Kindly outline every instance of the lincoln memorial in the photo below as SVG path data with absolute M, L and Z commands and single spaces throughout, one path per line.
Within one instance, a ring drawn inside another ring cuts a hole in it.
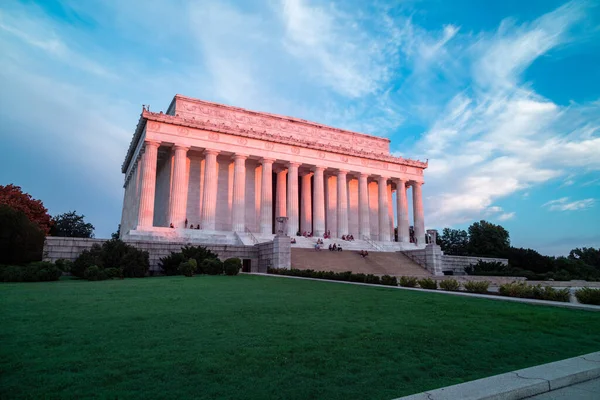
M 327 234 L 334 238 L 350 235 L 379 249 L 412 249 L 425 246 L 425 235 L 422 197 L 423 173 L 428 163 L 390 155 L 390 139 L 339 129 L 296 118 L 252 111 L 176 95 L 165 112 L 153 112 L 144 107 L 122 167 L 125 191 L 121 223 L 121 236 L 133 240 L 174 240 L 200 243 L 213 241 L 223 243 L 239 238 L 243 242 L 249 238 L 255 243 L 273 240 L 277 229 L 276 217 L 287 217 L 283 233 L 295 237 L 298 233 L 320 238 Z M 408 197 L 412 195 L 413 221 L 409 221 Z M 397 244 L 394 233 L 394 226 L 399 227 Z

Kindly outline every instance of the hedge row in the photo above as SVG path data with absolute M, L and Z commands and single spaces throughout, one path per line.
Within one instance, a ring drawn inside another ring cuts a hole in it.
M 5 282 L 27 282 L 50 281 L 55 281 L 59 279 L 63 272 L 59 266 L 51 262 L 40 261 L 27 264 L 23 266 L 19 265 L 0 265 L 0 281 Z
M 549 286 L 543 287 L 540 285 L 529 285 L 524 282 L 511 282 L 513 283 L 504 284 L 499 287 L 499 294 L 504 296 L 522 298 L 528 298 L 533 299 L 566 302 L 570 302 L 570 292 L 568 288 L 562 289 L 556 289 Z
M 587 304 L 596 305 L 600 305 L 600 288 L 593 288 L 583 287 L 585 288 L 578 289 L 575 293 L 576 298 L 580 303 Z
M 398 285 L 396 277 L 385 275 L 381 277 L 370 274 L 357 273 L 353 273 L 350 271 L 343 272 L 325 271 L 317 271 L 309 269 L 304 270 L 294 269 L 273 268 L 269 268 L 267 273 L 281 275 L 303 277 L 339 281 L 354 282 L 394 286 Z

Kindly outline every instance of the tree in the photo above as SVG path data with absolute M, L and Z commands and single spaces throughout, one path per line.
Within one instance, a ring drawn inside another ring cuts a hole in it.
M 119 224 L 118 227 L 117 231 L 112 233 L 111 235 L 111 239 L 119 239 L 120 237 L 120 232 L 121 224 Z
M 4 204 L 0 204 L 0 264 L 24 264 L 33 261 L 40 261 L 42 257 L 45 235 L 38 225 L 28 219 L 24 212 L 12 208 Z
M 33 199 L 31 195 L 23 192 L 20 187 L 10 184 L 6 186 L 0 185 L 0 204 L 3 204 L 15 210 L 23 212 L 27 219 L 35 224 L 41 229 L 44 234 L 48 234 L 51 226 L 51 218 L 41 200 Z
M 600 270 L 600 248 L 596 249 L 591 247 L 589 248 L 585 247 L 583 248 L 576 248 L 570 251 L 568 258 L 574 260 L 581 260 L 586 264 L 594 267 Z
M 467 255 L 468 253 L 469 238 L 467 232 L 464 230 L 445 228 L 442 230 L 442 235 L 438 236 L 438 243 L 445 254 L 450 255 Z
M 469 240 L 469 253 L 473 255 L 484 256 L 495 256 L 502 257 L 510 247 L 510 242 L 509 233 L 502 226 L 493 224 L 483 220 L 479 222 L 475 222 L 468 228 Z
M 50 231 L 51 236 L 64 237 L 70 237 L 91 238 L 95 235 L 93 234 L 95 227 L 90 223 L 86 223 L 84 220 L 84 215 L 77 215 L 75 210 L 70 212 L 58 215 L 53 218 L 53 225 Z

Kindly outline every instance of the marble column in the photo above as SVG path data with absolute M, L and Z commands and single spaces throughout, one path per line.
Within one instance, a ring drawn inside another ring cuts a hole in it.
M 362 173 L 359 176 L 359 235 L 361 240 L 366 238 L 370 239 L 370 223 L 369 214 L 370 212 L 369 207 L 368 184 L 368 174 Z
M 298 182 L 298 169 L 300 165 L 299 163 L 290 162 L 288 168 L 287 202 L 288 222 L 287 228 L 288 228 L 287 236 L 296 236 L 299 229 L 299 225 Z
M 347 177 L 347 171 L 343 170 L 339 170 L 337 176 L 337 233 L 338 237 L 348 234 L 348 210 Z
M 245 197 L 246 175 L 246 163 L 247 155 L 239 154 L 234 154 L 234 169 L 233 192 L 232 217 L 232 230 L 236 232 L 245 232 Z
M 406 180 L 398 179 L 395 181 L 397 190 L 397 214 L 398 236 L 398 241 L 404 243 L 410 243 L 409 225 L 408 206 L 406 194 Z
M 425 238 L 424 215 L 423 205 L 422 198 L 422 183 L 413 181 L 411 182 L 413 193 L 413 207 L 414 223 L 415 237 L 417 245 L 423 245 L 426 243 Z
M 276 195 L 276 211 L 275 216 L 287 216 L 287 197 L 286 192 L 287 169 L 281 169 L 277 170 Z
M 201 223 L 201 228 L 204 230 L 214 231 L 216 228 L 216 204 L 217 200 L 218 178 L 217 157 L 219 151 L 207 149 L 205 153 L 204 188 L 203 186 L 202 200 Z
M 154 218 L 154 210 L 156 183 L 157 156 L 160 143 L 158 142 L 146 140 L 144 144 L 145 148 L 142 163 L 142 177 L 140 199 L 140 204 L 138 218 L 138 226 L 142 228 L 148 228 L 153 226 Z
M 304 173 L 302 176 L 302 183 L 301 202 L 300 206 L 301 210 L 301 232 L 306 232 L 308 233 L 313 231 L 312 224 L 312 197 L 311 184 L 312 172 L 308 173 Z
M 272 168 L 274 160 L 272 159 L 262 158 L 261 197 L 260 220 L 260 233 L 265 234 L 273 234 L 272 211 L 273 207 L 272 184 Z
M 184 228 L 186 217 L 187 202 L 188 182 L 186 181 L 187 173 L 187 153 L 189 148 L 184 146 L 176 145 L 174 147 L 174 158 L 173 175 L 171 183 L 170 194 L 169 209 L 168 224 L 172 223 L 175 228 Z
M 314 173 L 313 204 L 313 230 L 314 236 L 320 237 L 324 235 L 325 231 L 325 202 L 324 179 L 324 167 L 318 167 L 318 166 L 313 169 Z
M 388 197 L 387 188 L 387 177 L 378 177 L 378 198 L 379 202 L 378 206 L 379 226 L 379 241 L 390 241 L 389 224 Z

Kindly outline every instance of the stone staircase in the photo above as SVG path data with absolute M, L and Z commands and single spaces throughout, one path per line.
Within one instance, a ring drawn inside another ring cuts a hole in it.
M 291 256 L 291 262 L 292 268 L 339 272 L 350 271 L 357 273 L 373 274 L 378 275 L 407 276 L 426 277 L 432 274 L 405 255 L 399 252 L 382 252 L 372 251 L 367 248 L 369 254 L 366 258 L 361 257 L 357 252 L 363 249 L 355 250 L 348 250 L 344 247 L 344 251 L 340 252 L 335 252 L 327 250 L 327 246 L 324 250 L 318 251 L 312 249 L 293 247 L 296 245 L 292 245 Z
M 370 252 L 373 251 L 378 251 L 379 249 L 375 247 L 370 243 L 364 240 L 347 241 L 337 238 L 330 239 L 323 239 L 324 244 L 321 246 L 323 250 L 328 250 L 329 244 L 334 244 L 334 242 L 337 246 L 341 246 L 345 250 L 350 250 L 355 251 L 366 250 Z M 295 236 L 296 243 L 291 245 L 293 249 L 294 248 L 298 248 L 313 249 L 313 251 L 318 238 L 314 237 L 299 237 Z

